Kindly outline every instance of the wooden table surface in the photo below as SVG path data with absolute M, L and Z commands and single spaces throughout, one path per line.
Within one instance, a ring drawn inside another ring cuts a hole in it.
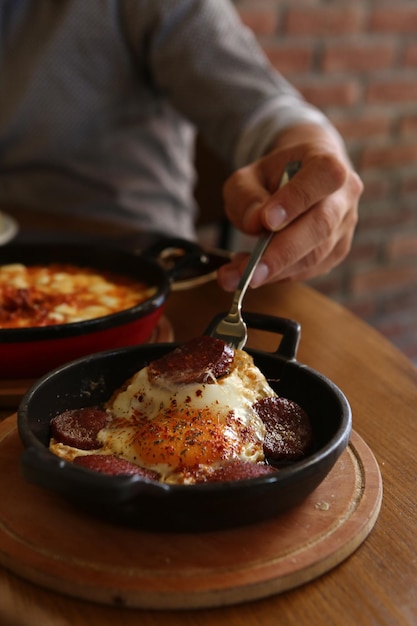
M 245 309 L 288 317 L 301 322 L 302 332 L 297 359 L 326 375 L 344 391 L 352 407 L 354 429 L 368 445 L 377 459 L 382 475 L 384 492 L 381 511 L 375 526 L 363 544 L 345 561 L 319 578 L 296 589 L 265 599 L 228 607 L 205 610 L 177 611 L 158 611 L 115 608 L 78 600 L 42 589 L 0 568 L 0 625 L 5 626 L 88 626 L 92 624 L 126 626 L 270 626 L 280 624 L 287 626 L 345 626 L 349 624 L 372 626 L 397 626 L 417 624 L 417 577 L 416 488 L 417 466 L 415 443 L 417 439 L 417 371 L 407 359 L 378 333 L 343 308 L 305 285 L 290 283 L 265 287 L 249 292 L 245 300 Z M 216 312 L 229 308 L 231 295 L 223 294 L 214 282 L 189 290 L 171 293 L 165 313 L 173 325 L 176 340 L 183 340 L 201 333 Z M 250 335 L 249 346 L 273 351 L 279 340 L 257 330 Z

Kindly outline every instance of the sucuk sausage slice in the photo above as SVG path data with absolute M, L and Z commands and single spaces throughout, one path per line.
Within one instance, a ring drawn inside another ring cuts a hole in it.
M 109 475 L 138 475 L 148 479 L 159 480 L 159 474 L 146 468 L 143 468 L 128 461 L 112 455 L 94 454 L 87 455 L 82 455 L 75 457 L 73 463 L 82 467 Z
M 312 444 L 312 427 L 307 413 L 294 401 L 281 397 L 267 397 L 254 404 L 253 408 L 264 423 L 266 428 L 266 433 L 263 446 L 266 457 L 272 461 L 287 462 L 297 460 L 305 456 Z
M 255 463 L 238 459 L 234 459 L 227 462 L 221 467 L 217 469 L 207 477 L 207 482 L 223 482 L 240 480 L 259 477 L 276 472 L 277 469 L 264 463 Z
M 174 385 L 178 385 L 194 383 L 213 383 L 217 379 L 229 373 L 234 357 L 234 350 L 221 340 L 207 336 L 203 336 L 193 339 L 160 358 L 151 362 L 148 367 L 148 376 L 151 383 L 160 378 L 164 378 Z
M 68 410 L 58 415 L 51 420 L 50 424 L 52 436 L 57 442 L 84 450 L 98 449 L 102 446 L 97 440 L 97 433 L 106 425 L 108 417 L 105 411 L 97 408 L 82 408 Z

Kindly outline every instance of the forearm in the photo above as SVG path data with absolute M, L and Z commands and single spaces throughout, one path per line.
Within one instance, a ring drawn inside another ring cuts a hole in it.
M 309 143 L 313 144 L 319 149 L 334 151 L 339 157 L 344 159 L 350 163 L 349 158 L 344 141 L 336 129 L 328 122 L 320 124 L 312 123 L 301 124 L 289 127 L 277 133 L 273 139 L 268 153 L 278 149 L 289 148 Z

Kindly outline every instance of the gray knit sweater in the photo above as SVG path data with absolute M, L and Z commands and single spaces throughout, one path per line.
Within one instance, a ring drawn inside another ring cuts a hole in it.
M 321 113 L 305 103 L 300 96 L 268 63 L 251 32 L 242 26 L 232 4 L 226 0 L 0 0 L 0 207 L 15 204 L 27 207 L 100 216 L 130 224 L 137 228 L 190 237 L 194 236 L 195 207 L 193 197 L 194 182 L 193 153 L 196 129 L 231 167 L 236 168 L 263 154 L 279 129 L 300 121 L 327 123 Z

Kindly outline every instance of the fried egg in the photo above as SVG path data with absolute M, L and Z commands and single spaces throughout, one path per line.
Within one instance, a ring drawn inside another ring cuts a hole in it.
M 232 371 L 227 375 L 208 383 L 192 383 L 173 386 L 169 378 L 150 381 L 147 366 L 139 371 L 131 380 L 127 386 L 113 397 L 107 408 L 112 417 L 108 425 L 97 434 L 101 447 L 100 454 L 112 454 L 159 473 L 163 482 L 174 483 L 191 483 L 209 475 L 229 460 L 238 459 L 255 463 L 264 461 L 263 443 L 265 435 L 265 426 L 252 407 L 260 399 L 275 394 L 265 378 L 254 364 L 252 359 L 245 351 L 236 351 Z

